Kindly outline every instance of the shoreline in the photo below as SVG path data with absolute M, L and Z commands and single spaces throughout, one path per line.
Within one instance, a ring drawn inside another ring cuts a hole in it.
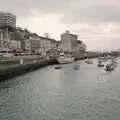
M 26 61 L 24 58 L 24 64 L 21 65 L 19 62 L 19 60 L 7 61 L 3 62 L 5 61 L 0 61 L 0 82 L 3 81 L 7 80 L 12 78 L 26 73 L 29 72 L 39 69 L 42 67 L 44 67 L 50 65 L 57 64 L 59 63 L 55 60 L 57 59 L 46 60 L 46 58 L 42 58 L 36 57 L 37 58 L 32 59 L 34 58 L 30 59 L 26 59 Z M 97 56 L 89 56 L 87 57 L 80 57 L 75 59 L 75 61 L 82 60 L 84 60 L 88 58 L 90 59 L 99 57 Z M 35 63 L 34 61 L 35 59 Z
M 44 67 L 48 65 L 57 64 L 57 61 L 55 60 L 41 60 L 43 61 L 39 61 L 35 63 L 30 62 L 32 63 L 27 63 L 22 65 L 18 64 L 11 65 L 4 67 L 1 69 L 0 70 L 0 81 L 4 81 L 12 78 L 16 76 L 18 76 L 26 73 L 29 72 L 39 69 L 42 67 Z

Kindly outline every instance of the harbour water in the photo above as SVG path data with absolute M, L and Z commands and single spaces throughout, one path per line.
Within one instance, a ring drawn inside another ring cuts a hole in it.
M 103 67 L 98 69 L 97 64 L 95 59 L 93 64 L 87 64 L 82 61 L 77 61 L 80 67 L 77 71 L 73 69 L 74 64 L 67 64 L 62 66 L 62 69 L 54 69 L 54 65 L 43 68 L 30 73 L 25 74 L 21 76 L 0 83 L 0 120 L 120 120 L 120 65 L 117 66 L 114 71 L 110 72 L 105 72 Z

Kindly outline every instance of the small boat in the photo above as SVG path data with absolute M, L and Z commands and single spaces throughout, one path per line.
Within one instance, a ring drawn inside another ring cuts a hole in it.
M 55 66 L 55 69 L 61 69 L 63 67 L 61 66 Z
M 56 59 L 58 62 L 58 63 L 63 64 L 71 63 L 75 61 L 75 58 L 69 55 L 65 55 L 64 53 L 61 53 L 59 57 Z
M 93 61 L 92 61 L 88 59 L 84 62 L 88 64 L 93 64 Z
M 105 69 L 106 71 L 110 71 L 110 72 L 114 70 L 114 68 L 112 64 L 107 64 Z
M 98 65 L 96 66 L 100 67 L 104 67 L 104 63 L 103 65 L 102 61 L 98 61 Z
M 104 67 L 104 64 L 98 64 L 98 67 Z

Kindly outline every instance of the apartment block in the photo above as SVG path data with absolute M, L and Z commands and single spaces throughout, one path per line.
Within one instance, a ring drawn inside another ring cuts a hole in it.
M 0 11 L 0 28 L 7 27 L 5 26 L 12 27 L 16 27 L 16 16 L 11 13 L 7 12 Z
M 63 51 L 71 52 L 75 53 L 73 52 L 76 52 L 76 48 L 78 44 L 77 40 L 78 38 L 78 36 L 70 33 L 69 31 L 64 32 L 66 33 L 61 34 L 61 42 Z

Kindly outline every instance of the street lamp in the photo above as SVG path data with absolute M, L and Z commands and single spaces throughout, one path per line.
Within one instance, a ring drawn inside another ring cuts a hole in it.
M 3 38 L 3 32 L 0 28 L 0 46 L 3 50 L 4 45 L 2 44 L 4 44 L 3 41 L 4 43 Z

